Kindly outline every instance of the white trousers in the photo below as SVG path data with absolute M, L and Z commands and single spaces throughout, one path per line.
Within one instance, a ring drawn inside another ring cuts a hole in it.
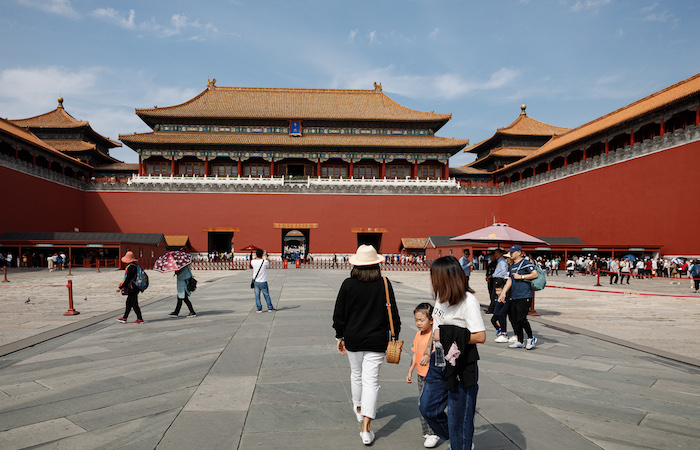
M 346 351 L 349 361 L 351 372 L 351 388 L 353 404 L 355 408 L 360 407 L 362 415 L 371 419 L 375 419 L 376 415 L 378 392 L 380 387 L 378 381 L 380 367 L 385 357 L 385 352 L 358 352 Z

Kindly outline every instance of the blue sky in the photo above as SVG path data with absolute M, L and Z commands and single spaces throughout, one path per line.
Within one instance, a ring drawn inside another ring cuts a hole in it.
M 453 118 L 437 135 L 479 142 L 516 119 L 524 102 L 531 117 L 557 126 L 576 127 L 699 72 L 700 48 L 697 43 L 697 28 L 700 23 L 700 2 L 689 0 L 449 0 L 307 0 L 227 0 L 202 2 L 175 0 L 1 0 L 0 11 L 0 117 L 14 119 L 37 115 L 55 109 L 57 96 L 63 96 L 65 109 L 79 120 L 87 120 L 96 131 L 115 140 L 118 135 L 150 130 L 134 113 L 134 108 L 177 105 L 205 89 L 208 78 L 216 78 L 218 86 L 372 89 L 372 82 L 381 82 L 385 93 L 408 108 L 452 114 Z M 126 148 L 112 151 L 112 155 L 128 162 L 138 161 L 135 153 Z M 462 165 L 474 159 L 470 154 L 453 156 L 451 166 Z

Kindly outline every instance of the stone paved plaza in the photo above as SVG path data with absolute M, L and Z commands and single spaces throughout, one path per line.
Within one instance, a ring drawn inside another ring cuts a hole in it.
M 275 313 L 256 314 L 250 287 L 251 272 L 195 272 L 200 284 L 193 297 L 197 318 L 168 318 L 175 301 L 173 278 L 154 274 L 143 309 L 145 324 L 120 324 L 114 320 L 122 314 L 123 298 L 114 292 L 122 273 L 113 271 L 100 274 L 77 272 L 73 277 L 77 292 L 91 286 L 75 296 L 79 316 L 63 317 L 67 304 L 64 290 L 50 295 L 36 287 L 0 288 L 2 338 L 0 355 L 0 448 L 94 449 L 119 448 L 144 449 L 230 448 L 253 449 L 362 448 L 358 424 L 351 410 L 348 362 L 336 353 L 331 318 L 336 292 L 348 271 L 288 269 L 269 272 Z M 476 449 L 563 449 L 700 448 L 700 359 L 693 340 L 700 318 L 700 298 L 693 294 L 686 279 L 678 286 L 662 280 L 634 280 L 624 291 L 672 296 L 646 296 L 559 289 L 553 286 L 620 291 L 605 285 L 595 289 L 592 277 L 567 279 L 562 276 L 550 278 L 550 287 L 538 294 L 536 306 L 542 316 L 531 320 L 539 343 L 534 351 L 514 350 L 493 342 L 495 335 L 487 323 L 487 342 L 480 346 L 480 380 L 475 439 Z M 417 385 L 404 382 L 411 353 L 405 353 L 400 365 L 382 365 L 378 417 L 372 424 L 378 449 L 423 449 L 416 402 Z M 404 328 L 402 335 L 408 349 L 415 333 L 411 312 L 416 304 L 430 299 L 427 272 L 387 272 L 393 282 Z M 15 285 L 65 283 L 65 274 L 33 272 L 13 275 Z M 485 304 L 483 272 L 476 272 L 471 280 L 481 304 Z M 35 296 L 27 305 L 25 289 Z

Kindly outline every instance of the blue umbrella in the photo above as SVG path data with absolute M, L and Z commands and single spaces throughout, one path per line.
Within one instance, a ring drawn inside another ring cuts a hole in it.
M 626 258 L 628 258 L 629 261 L 636 261 L 637 259 L 637 257 L 631 254 L 628 254 L 624 256 L 623 259 Z

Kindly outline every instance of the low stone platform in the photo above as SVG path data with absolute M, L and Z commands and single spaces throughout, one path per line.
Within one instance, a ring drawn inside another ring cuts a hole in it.
M 115 448 L 146 449 L 221 448 L 259 449 L 362 448 L 358 424 L 351 410 L 348 360 L 336 353 L 331 318 L 336 292 L 348 271 L 291 269 L 270 271 L 270 287 L 277 312 L 257 314 L 252 299 L 249 270 L 203 280 L 193 297 L 197 318 L 169 318 L 175 296 L 154 297 L 143 309 L 145 324 L 120 324 L 121 307 L 87 318 L 73 317 L 71 332 L 46 330 L 41 339 L 29 336 L 9 344 L 24 347 L 0 358 L 0 448 L 94 449 Z M 623 295 L 547 289 L 540 294 L 537 305 L 543 316 L 532 320 L 539 346 L 533 351 L 517 350 L 493 342 L 494 334 L 488 327 L 487 342 L 480 346 L 480 388 L 477 409 L 475 444 L 477 449 L 547 449 L 700 448 L 700 363 L 691 355 L 677 355 L 654 347 L 654 342 L 634 343 L 635 337 L 657 332 L 653 316 L 630 318 L 620 306 Z M 377 435 L 374 448 L 423 449 L 417 406 L 417 385 L 404 382 L 411 353 L 404 354 L 400 365 L 382 365 L 378 418 L 371 424 Z M 409 345 L 415 333 L 411 310 L 420 302 L 430 300 L 426 273 L 391 273 L 404 328 L 401 338 Z M 670 316 L 683 316 L 697 328 L 697 300 L 678 297 L 675 305 L 689 305 L 689 313 L 674 311 Z M 624 315 L 629 341 L 603 332 L 616 327 Z M 549 283 L 573 287 L 590 285 L 590 280 L 561 278 Z M 471 284 L 480 290 L 478 271 Z M 654 290 L 640 281 L 638 290 Z M 582 322 L 575 326 L 558 319 L 575 320 Z

